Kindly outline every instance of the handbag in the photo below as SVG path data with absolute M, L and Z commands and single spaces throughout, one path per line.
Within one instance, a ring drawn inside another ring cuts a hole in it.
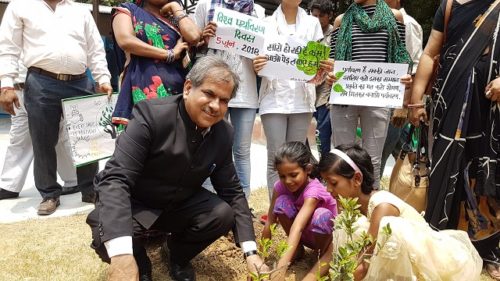
M 419 128 L 415 128 L 412 124 L 409 128 L 409 134 L 402 148 L 391 174 L 389 187 L 389 191 L 413 207 L 419 212 L 425 211 L 427 200 L 427 189 L 429 185 L 429 177 L 430 165 L 426 146 L 427 138 L 427 129 L 423 123 Z
M 433 87 L 438 75 L 439 68 L 440 54 L 437 55 L 433 57 L 433 68 L 432 75 L 426 87 L 425 94 L 426 95 L 431 95 Z M 445 9 L 444 30 L 442 48 L 446 42 L 447 38 L 448 25 L 451 15 L 452 6 L 453 0 L 447 0 L 446 8 Z

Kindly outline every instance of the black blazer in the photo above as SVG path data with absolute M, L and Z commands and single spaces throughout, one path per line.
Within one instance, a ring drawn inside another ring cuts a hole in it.
M 96 209 L 99 214 L 99 229 L 102 242 L 121 236 L 133 236 L 132 217 L 148 229 L 162 213 L 176 206 L 196 192 L 200 191 L 202 183 L 209 177 L 218 195 L 231 206 L 235 214 L 235 230 L 236 242 L 254 241 L 255 237 L 251 215 L 248 205 L 236 174 L 232 158 L 233 128 L 224 120 L 213 125 L 205 135 L 196 130 L 196 126 L 191 120 L 186 111 L 182 95 L 161 99 L 149 100 L 138 103 L 134 109 L 132 119 L 123 133 L 118 137 L 114 154 L 107 163 L 105 169 L 97 175 L 95 182 L 98 198 Z

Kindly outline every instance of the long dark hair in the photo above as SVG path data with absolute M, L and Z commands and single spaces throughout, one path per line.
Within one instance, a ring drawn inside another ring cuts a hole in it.
M 375 181 L 374 174 L 374 170 L 371 158 L 367 151 L 356 144 L 344 144 L 336 147 L 336 149 L 340 150 L 347 154 L 358 167 L 363 175 L 363 181 L 361 187 L 362 192 L 365 194 L 370 194 L 373 190 L 373 185 Z M 355 170 L 345 161 L 340 157 L 332 153 L 329 153 L 321 157 L 318 167 L 319 173 L 334 173 L 350 179 L 354 176 Z
M 309 148 L 302 142 L 295 141 L 293 142 L 288 142 L 282 145 L 278 150 L 275 155 L 274 162 L 274 166 L 277 170 L 277 166 L 285 161 L 293 163 L 297 163 L 301 168 L 306 169 L 308 164 L 311 164 L 312 168 L 311 172 L 309 175 L 310 178 L 319 178 L 319 172 L 317 166 L 318 162 L 317 161 L 312 154 Z

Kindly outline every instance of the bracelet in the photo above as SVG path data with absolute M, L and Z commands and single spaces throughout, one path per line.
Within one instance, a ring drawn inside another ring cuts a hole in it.
M 257 250 L 250 250 L 252 251 L 248 251 L 244 253 L 244 257 L 245 259 L 250 256 L 255 255 L 257 255 Z
M 419 103 L 417 104 L 408 104 L 408 106 L 406 107 L 411 108 L 424 108 L 425 106 L 425 104 L 423 103 Z
M 172 24 L 177 28 L 179 28 L 179 24 L 180 20 L 183 20 L 181 19 L 185 18 L 189 16 L 185 13 L 183 13 L 179 16 L 175 16 L 173 15 L 170 17 L 169 18 Z
M 173 50 L 169 49 L 168 51 L 167 49 L 167 56 L 165 60 L 167 63 L 171 63 L 175 61 L 175 55 Z

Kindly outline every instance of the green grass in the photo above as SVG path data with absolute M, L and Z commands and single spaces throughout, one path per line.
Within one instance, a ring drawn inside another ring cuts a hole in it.
M 0 233 L 2 238 L 0 242 L 0 280 L 11 281 L 23 280 L 40 281 L 106 280 L 107 265 L 101 261 L 89 246 L 91 239 L 90 229 L 85 222 L 86 215 L 79 215 L 75 216 L 49 219 L 35 220 L 9 224 L 0 224 Z M 245 280 L 245 265 L 241 256 L 241 251 L 223 237 L 193 261 L 199 281 L 208 281 Z M 149 253 L 153 261 L 153 275 L 156 280 L 171 280 L 161 255 L 159 247 L 153 247 Z M 251 205 L 258 214 L 267 212 L 268 202 L 266 189 L 258 189 L 251 194 Z M 298 266 L 291 269 L 300 277 L 300 271 L 306 267 Z M 481 281 L 492 280 L 484 273 L 481 277 Z M 295 280 L 296 275 L 292 275 L 286 280 Z M 315 258 L 310 256 L 309 260 Z M 313 261 L 305 261 L 309 263 Z

